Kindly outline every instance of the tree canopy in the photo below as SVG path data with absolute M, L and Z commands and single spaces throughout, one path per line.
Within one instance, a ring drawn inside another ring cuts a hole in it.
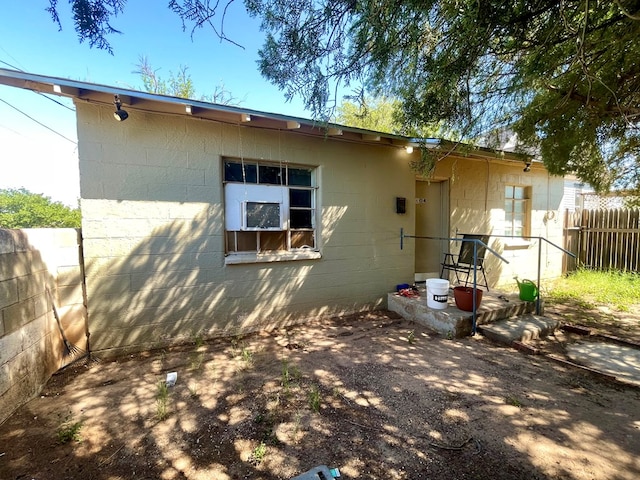
M 525 148 L 536 148 L 551 174 L 575 173 L 600 191 L 612 188 L 640 191 L 640 0 L 512 0 L 410 0 L 399 2 L 392 0 L 243 0 L 249 14 L 260 17 L 267 38 L 260 52 L 259 71 L 289 96 L 300 95 L 316 117 L 326 117 L 328 107 L 337 105 L 337 85 L 364 86 L 370 93 L 400 99 L 403 129 L 408 131 L 439 123 L 461 133 L 462 139 L 470 141 L 496 128 L 513 128 Z M 109 48 L 106 36 L 114 30 L 108 21 L 123 11 L 125 0 L 72 0 L 75 24 L 80 38 L 100 48 Z M 229 1 L 170 0 L 169 7 L 194 29 L 211 24 L 223 39 L 223 28 L 216 28 L 213 19 L 223 22 Z M 56 21 L 56 0 L 50 0 L 50 11 Z
M 61 228 L 65 227 L 74 228 L 81 228 L 81 214 L 79 208 L 73 209 L 59 202 L 52 201 L 50 197 L 31 192 L 25 189 L 0 189 L 0 228 L 14 229 L 19 228 Z
M 187 66 L 181 65 L 177 73 L 169 71 L 169 78 L 165 79 L 159 75 L 158 70 L 153 67 L 146 56 L 141 56 L 137 65 L 137 70 L 133 72 L 138 74 L 142 81 L 144 90 L 151 93 L 174 96 L 182 98 L 195 99 L 198 95 Z M 219 83 L 214 88 L 211 94 L 207 94 L 199 95 L 200 100 L 226 105 L 238 105 L 241 103 L 230 91 L 226 89 L 223 83 Z

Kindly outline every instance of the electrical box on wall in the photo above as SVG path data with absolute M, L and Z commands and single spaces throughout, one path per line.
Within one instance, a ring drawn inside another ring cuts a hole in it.
M 404 197 L 396 197 L 396 213 L 399 214 L 405 214 L 406 212 L 406 198 Z

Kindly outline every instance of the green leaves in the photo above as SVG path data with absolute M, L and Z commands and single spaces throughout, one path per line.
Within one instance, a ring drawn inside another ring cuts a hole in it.
M 72 209 L 59 202 L 54 202 L 48 197 L 30 192 L 23 189 L 0 189 L 0 228 L 12 229 L 23 228 L 43 228 L 47 227 L 54 228 L 80 228 L 81 221 L 80 208 Z

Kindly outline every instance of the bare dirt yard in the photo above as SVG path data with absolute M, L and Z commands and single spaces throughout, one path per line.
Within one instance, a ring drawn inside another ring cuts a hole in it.
M 203 342 L 196 337 L 191 345 L 68 368 L 52 378 L 40 396 L 21 408 L 0 427 L 0 479 L 220 479 L 289 479 L 321 463 L 338 468 L 345 479 L 640 479 L 640 389 L 605 381 L 573 368 L 489 342 L 481 336 L 455 340 L 444 339 L 389 312 L 381 311 L 328 319 L 266 333 Z M 596 310 L 580 314 L 604 329 L 608 323 L 632 337 L 638 335 L 640 318 L 625 324 L 628 314 Z M 575 321 L 572 311 L 553 306 L 548 312 Z M 178 372 L 174 387 L 163 388 L 168 372 Z

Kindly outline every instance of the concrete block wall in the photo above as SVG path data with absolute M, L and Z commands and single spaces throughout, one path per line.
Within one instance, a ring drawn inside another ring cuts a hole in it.
M 334 315 L 385 306 L 387 292 L 413 279 L 414 257 L 410 246 L 400 251 L 400 229 L 410 230 L 415 222 L 412 205 L 404 216 L 395 213 L 395 196 L 414 198 L 415 176 L 410 170 L 406 152 L 401 147 L 361 145 L 330 138 L 313 138 L 286 131 L 265 130 L 245 125 L 224 124 L 192 118 L 131 111 L 127 122 L 113 122 L 111 108 L 77 102 L 84 245 L 88 301 L 94 351 L 100 355 L 114 355 L 186 340 L 198 333 L 214 336 L 275 327 L 317 316 Z M 320 258 L 231 265 L 225 263 L 222 163 L 224 157 L 317 166 Z
M 64 355 L 64 345 L 55 320 L 51 298 L 47 293 L 48 288 L 55 303 L 62 326 L 70 343 L 85 349 L 85 325 L 86 311 L 83 300 L 82 278 L 79 253 L 80 232 L 74 229 L 35 229 L 13 230 L 0 229 L 0 423 L 4 421 L 15 409 L 40 392 L 41 388 L 55 371 L 74 359 L 71 355 Z
M 523 172 L 523 164 L 495 159 L 448 158 L 438 164 L 435 176 L 450 179 L 450 235 L 454 237 L 458 233 L 486 233 L 503 234 L 502 226 L 504 219 L 505 185 L 530 187 L 531 229 L 530 235 L 543 237 L 559 246 L 563 244 L 562 206 L 563 178 L 551 176 L 541 165 L 534 164 L 529 172 Z M 538 241 L 514 242 L 503 238 L 493 237 L 490 246 L 504 257 L 509 263 L 505 263 L 489 253 L 485 256 L 485 266 L 490 285 L 506 289 L 516 289 L 514 276 L 535 281 L 537 277 L 538 255 Z M 542 261 L 541 278 L 546 279 L 558 278 L 562 273 L 562 252 L 542 241 Z M 450 246 L 453 253 L 459 251 L 459 244 Z

